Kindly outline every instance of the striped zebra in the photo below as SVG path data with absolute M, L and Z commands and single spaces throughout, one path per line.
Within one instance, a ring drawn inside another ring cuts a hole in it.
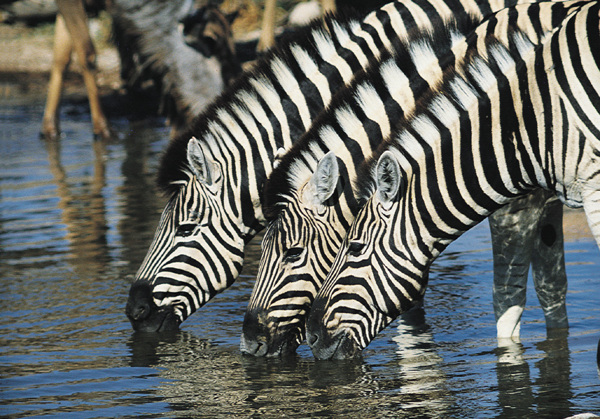
M 355 357 L 391 320 L 424 298 L 429 266 L 448 244 L 506 203 L 539 187 L 554 192 L 567 206 L 584 208 L 592 233 L 600 247 L 600 48 L 600 3 L 591 0 L 577 12 L 569 16 L 538 46 L 521 31 L 513 31 L 509 46 L 492 37 L 485 39 L 485 51 L 466 50 L 467 65 L 463 70 L 447 74 L 440 88 L 421 98 L 417 112 L 400 122 L 403 128 L 360 169 L 359 197 L 365 202 L 354 221 L 326 280 L 314 301 L 307 324 L 307 340 L 317 359 Z
M 310 306 L 331 266 L 344 237 L 360 207 L 355 198 L 356 169 L 394 129 L 393 122 L 413 113 L 419 97 L 442 80 L 442 75 L 454 69 L 464 57 L 463 51 L 492 34 L 505 39 L 514 26 L 521 29 L 537 42 L 582 2 L 544 2 L 520 5 L 493 14 L 467 38 L 476 23 L 464 15 L 457 14 L 449 25 L 409 44 L 398 44 L 393 56 L 385 55 L 366 72 L 357 75 L 349 88 L 337 96 L 304 136 L 294 144 L 267 181 L 264 201 L 265 215 L 270 223 L 263 240 L 263 250 L 257 278 L 244 320 L 241 347 L 242 352 L 260 356 L 273 356 L 293 352 L 303 339 L 305 322 Z M 518 201 L 518 208 L 528 208 L 516 214 L 504 214 L 498 221 L 512 220 L 512 227 L 492 231 L 502 244 L 509 232 L 521 239 L 530 233 L 529 225 L 537 225 L 536 219 L 557 221 L 561 230 L 562 213 L 550 212 L 551 217 L 540 217 L 547 199 L 544 191 Z M 537 288 L 543 308 L 552 315 L 548 323 L 550 327 L 562 326 L 566 318 L 565 304 L 566 280 L 564 270 L 549 275 L 555 282 Z M 555 240 L 553 251 L 546 251 L 546 261 L 552 261 L 558 255 L 563 259 L 562 240 Z M 526 252 L 503 249 L 502 256 L 521 257 Z M 556 283 L 565 284 L 559 293 L 548 292 Z M 510 275 L 521 266 L 501 265 Z M 527 280 L 526 269 L 513 284 Z M 501 292 L 495 292 L 500 307 L 508 298 L 500 298 Z M 518 320 L 513 319 L 508 334 L 513 334 Z M 532 223 L 527 220 L 526 216 L 537 216 Z M 525 287 L 515 284 L 515 288 L 525 291 Z
M 163 156 L 158 175 L 159 184 L 170 197 L 164 210 L 152 243 L 131 287 L 125 311 L 135 330 L 154 331 L 177 329 L 180 323 L 219 292 L 230 286 L 239 274 L 243 264 L 244 246 L 266 223 L 261 207 L 261 191 L 280 149 L 288 149 L 293 141 L 308 129 L 316 115 L 329 103 L 334 93 L 344 88 L 358 71 L 364 68 L 383 51 L 391 49 L 394 41 L 418 25 L 427 10 L 431 10 L 439 4 L 444 11 L 451 5 L 462 8 L 458 0 L 434 1 L 414 0 L 389 4 L 369 14 L 361 22 L 355 18 L 326 18 L 325 23 L 317 22 L 286 44 L 270 53 L 251 73 L 243 76 L 198 117 L 190 130 L 172 141 Z M 490 7 L 483 1 L 479 7 L 474 1 L 471 12 L 479 15 Z

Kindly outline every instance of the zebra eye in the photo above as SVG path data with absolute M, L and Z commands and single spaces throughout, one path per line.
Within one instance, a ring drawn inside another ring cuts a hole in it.
M 352 241 L 349 245 L 348 252 L 349 255 L 356 256 L 360 255 L 364 249 L 365 245 L 365 243 L 360 242 L 356 241 Z
M 304 250 L 302 247 L 292 247 L 284 252 L 284 261 L 287 262 L 293 262 L 298 260 Z
M 187 237 L 191 235 L 193 233 L 197 226 L 196 224 L 182 224 L 177 228 L 176 232 L 176 236 L 183 237 Z

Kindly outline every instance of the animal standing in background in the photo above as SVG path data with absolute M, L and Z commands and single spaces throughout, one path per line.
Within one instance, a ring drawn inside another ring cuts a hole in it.
M 419 110 L 402 122 L 403 129 L 378 151 L 378 155 L 360 169 L 359 197 L 366 202 L 355 219 L 330 272 L 313 304 L 307 325 L 307 340 L 317 359 L 355 357 L 393 319 L 420 301 L 425 293 L 428 269 L 437 256 L 455 239 L 506 203 L 537 188 L 553 191 L 566 205 L 584 208 L 592 232 L 600 248 L 600 49 L 600 4 L 592 0 L 569 16 L 538 46 L 520 30 L 510 34 L 508 45 L 492 37 L 485 40 L 486 51 L 466 50 L 467 65 L 460 71 L 448 73 L 442 85 L 420 100 Z
M 356 76 L 352 84 L 335 98 L 313 125 L 282 159 L 267 181 L 263 202 L 269 225 L 262 244 L 263 250 L 257 278 L 244 320 L 241 348 L 243 352 L 255 355 L 277 355 L 293 352 L 304 337 L 304 326 L 311 304 L 327 274 L 346 233 L 359 209 L 355 196 L 356 169 L 396 128 L 394 122 L 414 112 L 420 97 L 441 82 L 443 75 L 458 66 L 463 58 L 462 51 L 468 47 L 466 37 L 476 26 L 475 14 L 466 7 L 464 13 L 454 12 L 451 26 L 444 27 L 444 21 L 436 14 L 422 24 L 422 29 L 433 31 L 436 39 L 424 39 L 419 31 L 415 40 L 409 36 L 396 43 L 391 57 L 386 54 L 364 72 Z M 552 30 L 554 23 L 579 6 L 579 2 L 560 3 L 545 1 L 540 3 L 519 5 L 487 17 L 485 21 L 469 39 L 483 39 L 492 34 L 503 38 L 511 24 L 537 39 Z M 564 306 L 565 290 L 547 296 L 542 302 L 545 311 Z M 544 207 L 545 200 L 540 201 L 539 194 L 534 194 L 539 201 L 528 209 L 533 212 Z M 516 228 L 528 228 L 530 224 L 517 217 Z M 548 287 L 535 287 L 541 295 L 549 294 Z M 430 2 L 431 6 L 441 10 L 442 2 Z M 523 235 L 513 227 L 509 231 L 519 238 Z M 561 284 L 562 277 L 554 274 L 552 279 Z M 503 254 L 510 256 L 515 253 L 511 248 Z M 549 328 L 557 327 L 550 316 Z M 440 25 L 444 30 L 435 31 Z
M 108 122 L 101 106 L 96 79 L 96 52 L 88 30 L 87 17 L 82 0 L 56 0 L 58 11 L 56 19 L 54 42 L 53 59 L 46 103 L 42 124 L 41 134 L 46 137 L 51 138 L 57 137 L 59 133 L 59 107 L 64 75 L 71 60 L 71 55 L 74 50 L 82 70 L 82 74 L 88 95 L 94 135 L 103 138 L 109 138 L 111 134 Z
M 127 86 L 137 86 L 142 80 L 151 79 L 158 86 L 161 96 L 160 113 L 166 117 L 171 128 L 171 137 L 174 138 L 190 126 L 193 121 L 241 72 L 241 66 L 237 60 L 233 45 L 229 17 L 224 15 L 217 6 L 211 5 L 192 10 L 193 3 L 185 0 L 170 1 L 124 0 L 114 0 L 110 12 L 115 28 L 117 46 L 120 56 L 127 60 L 122 72 L 122 77 Z M 184 33 L 180 29 L 180 22 L 184 22 Z
M 236 58 L 229 21 L 216 6 L 205 6 L 199 13 L 196 9 L 195 18 L 187 21 L 188 34 L 182 34 L 178 27 L 181 21 L 194 12 L 191 8 L 192 2 L 181 0 L 175 1 L 113 0 L 107 3 L 107 9 L 113 20 L 113 30 L 121 61 L 121 76 L 131 92 L 143 80 L 151 79 L 158 85 L 161 95 L 160 113 L 167 117 L 172 130 L 172 136 L 184 129 L 203 108 L 222 91 L 225 83 L 229 83 L 241 73 L 241 67 Z M 71 52 L 75 51 L 82 68 L 88 95 L 95 135 L 105 138 L 110 137 L 109 125 L 101 106 L 95 76 L 95 50 L 88 31 L 87 18 L 82 0 L 58 0 L 59 13 L 56 22 L 53 63 L 41 133 L 47 137 L 56 137 L 59 133 L 59 105 L 64 74 L 71 59 Z
M 236 78 L 242 73 L 242 68 L 239 60 L 236 54 L 236 49 L 231 26 L 238 14 L 237 12 L 225 14 L 215 5 L 210 4 L 197 9 L 183 18 L 181 22 L 183 26 L 183 34 L 185 43 L 195 49 L 206 57 L 215 57 L 221 65 L 221 73 L 223 81 L 226 86 L 231 85 Z

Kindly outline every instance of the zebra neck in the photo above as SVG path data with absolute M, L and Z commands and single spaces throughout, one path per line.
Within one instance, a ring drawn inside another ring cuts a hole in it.
M 554 186 L 558 195 L 566 205 L 580 207 L 583 201 L 582 192 L 587 188 L 600 188 L 600 182 L 600 109 L 600 33 L 600 2 L 591 2 L 554 36 L 544 46 L 543 56 L 547 63 L 545 66 L 553 102 L 552 110 L 555 123 L 552 131 L 556 138 L 541 144 L 540 153 L 545 153 L 548 169 L 553 175 Z
M 396 157 L 405 181 L 398 220 L 410 220 L 396 245 L 420 268 L 426 268 L 447 245 L 511 199 L 537 184 L 544 176 L 540 160 L 529 136 L 537 125 L 522 126 L 522 113 L 514 109 L 528 109 L 527 97 L 519 97 L 519 80 L 528 69 L 512 57 L 519 55 L 526 62 L 533 61 L 537 47 L 530 43 L 519 51 L 509 51 L 499 43 L 493 42 L 489 45 L 490 59 L 484 60 L 475 56 L 462 74 L 453 74 L 444 84 L 442 89 L 427 100 L 422 109 L 394 139 L 389 149 Z

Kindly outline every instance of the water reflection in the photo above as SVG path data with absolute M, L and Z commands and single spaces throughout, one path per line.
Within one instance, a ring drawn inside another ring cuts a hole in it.
M 544 357 L 535 363 L 535 365 L 539 371 L 539 375 L 532 384 L 538 390 L 536 396 L 536 404 L 538 408 L 537 414 L 542 417 L 553 416 L 567 417 L 575 412 L 571 411 L 572 404 L 570 400 L 573 396 L 571 385 L 571 359 L 568 341 L 568 331 L 558 331 L 557 333 L 550 335 L 548 339 L 535 343 L 536 348 L 542 352 Z
M 65 237 L 69 243 L 69 260 L 78 275 L 86 277 L 91 271 L 98 275 L 103 273 L 103 269 L 110 261 L 106 233 L 107 229 L 106 212 L 106 206 L 103 192 L 106 182 L 106 168 L 105 163 L 106 145 L 104 141 L 93 141 L 92 147 L 94 152 L 93 169 L 93 174 L 87 178 L 79 179 L 79 191 L 75 192 L 68 182 L 66 172 L 61 162 L 61 152 L 60 139 L 43 141 L 46 147 L 50 171 L 56 186 L 56 194 L 59 199 L 57 206 L 60 210 L 62 223 L 67 229 Z
M 224 346 L 212 343 L 210 339 L 202 339 L 189 332 L 181 331 L 165 335 L 134 333 L 128 341 L 131 366 L 157 368 L 164 383 L 155 389 L 155 396 L 168 403 L 176 416 L 253 415 L 272 417 L 316 415 L 330 417 L 344 417 L 360 415 L 375 417 L 390 415 L 397 417 L 444 417 L 459 411 L 448 385 L 448 378 L 442 369 L 443 359 L 437 352 L 430 327 L 426 324 L 423 309 L 418 308 L 404 315 L 397 324 L 397 335 L 392 339 L 396 345 L 395 353 L 383 353 L 380 362 L 373 363 L 362 359 L 320 362 L 296 356 L 279 359 L 248 357 L 240 354 L 236 345 Z
M 117 228 L 121 235 L 121 244 L 123 249 L 120 261 L 126 261 L 133 271 L 140 266 L 148 248 L 157 225 L 160 214 L 167 200 L 157 192 L 155 184 L 155 174 L 157 170 L 157 154 L 163 149 L 167 132 L 162 127 L 158 131 L 156 126 L 145 124 L 135 124 L 123 141 L 124 155 L 120 164 L 120 172 L 123 177 L 122 183 L 117 186 L 115 192 L 120 198 L 119 208 L 121 217 L 117 224 Z
M 43 106 L 0 109 L 0 272 L 0 416 L 19 417 L 42 415 L 85 417 L 309 417 L 446 417 L 565 416 L 588 411 L 600 413 L 600 381 L 597 370 L 600 307 L 597 303 L 599 253 L 588 232 L 566 238 L 570 325 L 569 336 L 546 336 L 543 315 L 532 289 L 524 319 L 522 342 L 498 348 L 491 299 L 492 259 L 487 224 L 472 230 L 436 260 L 424 307 L 408 313 L 382 332 L 358 360 L 347 362 L 316 362 L 306 345 L 300 346 L 297 356 L 285 359 L 246 358 L 239 354 L 239 337 L 260 254 L 260 237 L 248 244 L 244 272 L 234 285 L 187 321 L 183 331 L 173 335 L 133 334 L 123 311 L 129 286 L 126 277 L 135 273 L 150 243 L 165 200 L 153 186 L 159 155 L 168 141 L 168 132 L 160 121 L 112 123 L 120 135 L 114 142 L 93 144 L 84 112 L 72 112 L 63 121 L 64 136 L 54 143 L 39 142 L 38 132 Z
M 509 339 L 499 339 L 497 351 L 498 361 L 496 369 L 498 384 L 498 404 L 502 410 L 501 411 L 500 417 L 524 417 L 533 416 L 535 412 L 534 398 L 531 386 L 531 379 L 529 365 L 524 359 L 524 350 L 523 346 L 520 342 Z
M 566 417 L 572 415 L 570 399 L 574 396 L 571 390 L 571 364 L 568 340 L 568 332 L 564 330 L 552 332 L 546 340 L 534 344 L 540 352 L 539 359 L 534 364 L 537 371 L 532 374 L 527 359 L 527 350 L 519 340 L 507 339 L 498 339 L 498 347 L 495 352 L 498 358 L 496 369 L 499 395 L 498 402 L 502 410 L 500 417 L 525 417 L 529 416 L 548 417 Z
M 397 353 L 400 358 L 398 366 L 405 379 L 399 390 L 404 394 L 413 394 L 412 400 L 404 408 L 433 410 L 437 412 L 444 412 L 453 404 L 453 398 L 447 387 L 447 377 L 442 368 L 444 360 L 438 353 L 431 328 L 425 321 L 425 309 L 421 306 L 417 306 L 402 315 L 398 323 L 396 336 L 391 339 L 398 345 Z

